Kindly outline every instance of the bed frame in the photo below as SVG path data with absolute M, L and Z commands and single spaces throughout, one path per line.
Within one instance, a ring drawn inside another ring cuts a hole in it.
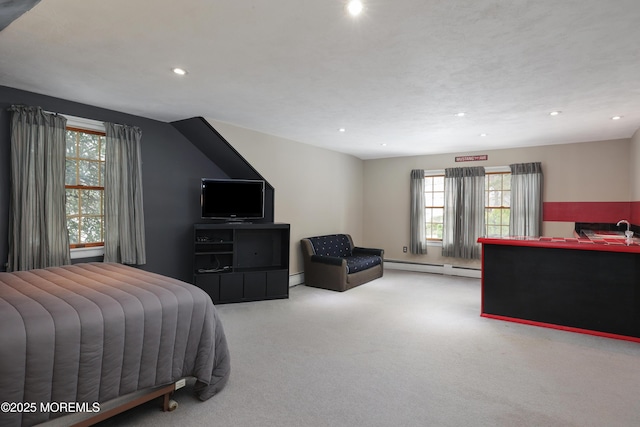
M 178 408 L 178 402 L 171 398 L 174 392 L 186 385 L 187 378 L 184 378 L 168 385 L 153 388 L 132 393 L 101 404 L 99 413 L 94 414 L 88 413 L 76 413 L 67 415 L 53 419 L 38 425 L 44 427 L 59 427 L 63 426 L 80 427 L 86 427 L 91 426 L 106 420 L 126 411 L 155 399 L 161 398 L 161 407 L 163 412 L 170 412 Z

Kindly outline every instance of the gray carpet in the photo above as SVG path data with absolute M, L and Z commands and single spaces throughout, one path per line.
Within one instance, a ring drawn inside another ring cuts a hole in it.
M 299 285 L 291 289 L 290 299 L 218 306 L 229 342 L 232 360 L 232 375 L 226 388 L 207 402 L 196 401 L 188 387 L 175 393 L 180 407 L 170 414 L 159 411 L 156 403 L 141 406 L 101 425 L 176 426 L 459 426 L 640 426 L 640 344 L 480 318 L 480 280 L 391 270 L 383 278 L 341 294 Z

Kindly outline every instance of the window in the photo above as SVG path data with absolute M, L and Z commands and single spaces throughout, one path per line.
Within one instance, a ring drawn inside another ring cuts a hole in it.
M 485 235 L 493 237 L 509 236 L 510 198 L 510 190 L 511 176 L 510 172 L 504 172 L 504 168 L 494 168 L 499 172 L 487 172 L 485 176 Z M 425 224 L 427 241 L 441 241 L 443 236 L 444 214 L 444 173 L 440 171 L 430 171 L 425 173 Z
M 437 175 L 435 176 L 425 176 L 425 210 L 426 236 L 427 240 L 442 240 L 443 232 L 444 206 L 444 175 Z
M 79 248 L 104 245 L 104 175 L 105 153 L 105 133 L 97 131 L 72 127 L 67 127 L 66 138 L 66 170 L 65 179 L 67 226 L 69 234 L 70 248 Z
M 485 176 L 485 232 L 486 236 L 495 237 L 509 236 L 510 200 L 510 193 L 511 175 L 508 171 L 498 173 L 487 173 Z

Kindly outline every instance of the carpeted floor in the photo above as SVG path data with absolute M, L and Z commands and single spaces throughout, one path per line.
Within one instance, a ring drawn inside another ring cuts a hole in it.
M 228 385 L 220 394 L 203 403 L 192 397 L 190 386 L 176 392 L 180 407 L 172 413 L 161 413 L 155 403 L 146 404 L 100 425 L 247 427 L 251 426 L 561 426 L 640 426 L 640 344 L 480 318 L 480 280 L 391 270 L 384 277 L 341 294 L 299 285 L 290 290 L 290 299 L 217 306 L 228 337 L 232 361 L 232 373 Z

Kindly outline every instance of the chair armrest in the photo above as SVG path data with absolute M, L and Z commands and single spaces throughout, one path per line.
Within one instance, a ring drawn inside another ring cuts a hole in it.
M 353 255 L 360 254 L 375 255 L 380 256 L 382 257 L 384 253 L 383 249 L 372 248 L 354 247 L 353 250 Z
M 343 258 L 330 256 L 326 256 L 312 255 L 311 258 L 311 262 L 316 262 L 324 264 L 340 266 L 343 265 L 343 262 L 346 262 Z

